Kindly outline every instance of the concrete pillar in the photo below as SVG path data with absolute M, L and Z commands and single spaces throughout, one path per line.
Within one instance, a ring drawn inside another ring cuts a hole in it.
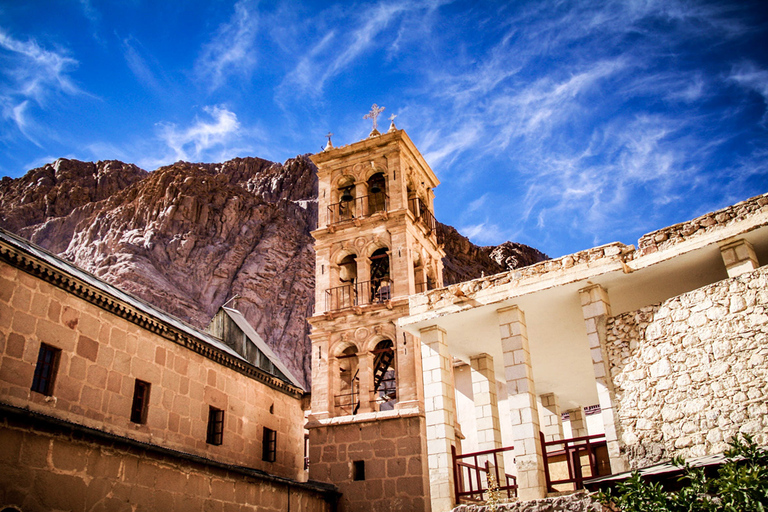
M 744 239 L 741 239 L 720 247 L 721 253 L 729 277 L 734 277 L 744 273 L 750 272 L 758 268 L 759 264 L 754 249 L 750 242 Z
M 547 491 L 544 463 L 539 433 L 539 419 L 524 312 L 515 306 L 497 310 L 500 327 L 501 341 L 504 357 L 505 376 L 512 429 L 515 444 L 514 449 L 517 471 L 518 494 L 521 500 L 539 499 L 545 496 Z
M 583 407 L 579 407 L 566 411 L 569 415 L 569 421 L 571 429 L 571 437 L 583 437 L 588 435 L 588 432 Z
M 605 344 L 605 326 L 607 318 L 611 316 L 611 310 L 607 292 L 601 285 L 593 285 L 579 291 L 593 365 L 599 402 L 601 409 L 612 474 L 629 470 L 627 463 L 620 454 L 618 417 L 615 408 L 615 395 L 612 381 L 610 375 L 609 361 Z
M 563 432 L 562 417 L 560 409 L 558 397 L 553 393 L 540 395 L 542 407 L 541 414 L 542 420 L 542 431 L 546 441 L 563 440 Z
M 425 408 L 431 508 L 432 512 L 447 511 L 455 506 L 452 449 L 455 443 L 455 401 L 452 372 L 452 363 L 446 341 L 446 332 L 437 326 L 431 326 L 420 331 L 425 400 Z

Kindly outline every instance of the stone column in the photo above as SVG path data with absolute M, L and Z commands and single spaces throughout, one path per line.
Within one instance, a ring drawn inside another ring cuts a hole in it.
M 595 285 L 579 290 L 583 315 L 585 321 L 599 401 L 605 431 L 606 441 L 612 473 L 628 471 L 628 465 L 620 454 L 618 417 L 614 406 L 615 402 L 615 397 L 613 385 L 610 375 L 609 361 L 605 344 L 605 326 L 607 318 L 611 316 L 611 310 L 607 292 L 601 285 Z
M 331 378 L 328 351 L 329 345 L 329 335 L 310 335 L 312 342 L 312 377 L 311 414 L 316 419 L 328 418 L 333 410 L 332 398 L 329 387 Z
M 417 355 L 418 348 L 413 336 L 398 329 L 394 342 L 396 353 L 397 396 L 398 402 L 395 407 L 397 409 L 406 409 L 419 407 L 420 403 L 418 393 L 421 369 L 419 365 L 421 360 Z
M 720 247 L 721 253 L 729 277 L 734 277 L 744 273 L 750 272 L 758 268 L 759 264 L 754 249 L 750 242 L 744 239 L 741 239 Z
M 540 395 L 542 407 L 542 416 L 543 420 L 542 431 L 546 441 L 562 440 L 564 438 L 563 433 L 562 417 L 560 409 L 558 397 L 553 393 Z
M 514 449 L 517 471 L 518 494 L 522 500 L 538 499 L 546 495 L 547 489 L 543 456 L 539 432 L 539 419 L 524 312 L 515 306 L 497 310 L 500 327 L 501 341 L 504 356 L 505 376 L 512 429 L 515 444 Z
M 425 400 L 425 407 L 431 508 L 434 512 L 451 510 L 455 506 L 452 451 L 455 441 L 455 393 L 452 383 L 452 364 L 446 341 L 446 332 L 436 325 L 420 330 Z
M 489 354 L 481 353 L 470 357 L 472 389 L 474 400 L 476 423 L 476 435 L 478 447 L 478 451 L 497 449 L 503 447 L 501 435 L 494 364 L 493 358 Z M 504 484 L 504 473 L 503 454 L 497 454 L 496 461 L 499 471 L 500 483 Z
M 583 407 L 579 407 L 566 411 L 569 415 L 569 419 L 571 430 L 571 437 L 583 437 L 588 435 L 588 432 Z
M 353 296 L 357 293 L 357 306 L 360 306 L 370 304 L 371 300 L 370 285 L 370 268 L 371 264 L 369 258 L 364 256 L 359 255 L 356 259 L 355 257 L 356 265 L 357 278 L 354 284 Z M 360 283 L 367 283 L 364 285 L 360 285 Z
M 360 403 L 359 413 L 364 413 L 373 411 L 371 400 L 372 398 L 373 374 L 373 354 L 369 352 L 358 354 L 359 397 Z

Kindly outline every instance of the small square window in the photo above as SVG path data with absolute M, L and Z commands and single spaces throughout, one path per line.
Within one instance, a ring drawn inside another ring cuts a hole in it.
M 209 410 L 207 437 L 207 443 L 214 445 L 222 445 L 223 439 L 224 411 L 211 406 L 210 405 Z
M 55 379 L 57 373 L 61 350 L 41 342 L 37 363 L 35 369 L 31 390 L 47 396 L 52 396 Z
M 146 424 L 150 392 L 150 383 L 136 379 L 135 383 L 134 390 L 130 421 L 139 424 Z
M 354 481 L 365 481 L 365 460 L 359 460 L 357 461 L 353 461 L 353 468 L 352 466 L 353 474 L 352 476 Z
M 273 462 L 276 460 L 276 431 L 265 427 L 263 428 L 262 451 L 262 461 Z

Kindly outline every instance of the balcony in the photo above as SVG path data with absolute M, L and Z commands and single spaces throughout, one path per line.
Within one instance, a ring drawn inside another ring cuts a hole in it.
M 335 203 L 327 206 L 328 214 L 328 226 L 335 225 L 346 221 L 368 217 L 376 213 L 388 211 L 389 205 L 389 198 L 385 193 L 381 192 L 356 198 L 351 201 Z
M 375 280 L 362 282 L 339 286 L 326 290 L 325 303 L 325 312 L 331 312 L 373 304 L 381 304 L 391 299 L 392 295 L 392 281 L 388 279 L 377 279 Z
M 418 198 L 411 198 L 408 202 L 410 211 L 412 212 L 418 222 L 422 224 L 427 229 L 427 235 L 429 235 L 436 230 L 436 219 L 432 212 L 422 200 Z

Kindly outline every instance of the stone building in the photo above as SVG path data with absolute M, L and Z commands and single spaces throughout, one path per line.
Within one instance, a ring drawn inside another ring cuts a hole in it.
M 0 506 L 23 511 L 66 510 L 153 510 L 176 511 L 220 509 L 332 511 L 338 493 L 329 485 L 306 481 L 303 389 L 244 321 L 231 307 L 222 313 L 233 326 L 222 320 L 211 326 L 232 341 L 239 331 L 241 346 L 234 350 L 218 337 L 202 332 L 7 232 L 0 231 Z
M 430 481 L 433 512 L 450 510 L 461 496 L 471 497 L 488 482 L 472 480 L 475 469 L 497 471 L 515 477 L 521 499 L 541 498 L 553 491 L 571 489 L 590 477 L 646 466 L 675 456 L 694 457 L 723 452 L 727 440 L 738 434 L 751 433 L 762 446 L 768 442 L 768 269 L 759 265 L 768 262 L 768 194 L 641 237 L 637 247 L 613 243 L 515 270 L 410 296 L 410 315 L 399 320 L 398 325 L 420 339 L 427 421 L 434 415 L 443 423 L 426 431 L 430 468 L 454 467 Z M 597 410 L 596 421 L 586 422 L 586 413 Z M 486 452 L 466 459 L 467 452 Z M 445 488 L 454 490 L 445 498 Z
M 318 190 L 319 228 L 314 232 L 316 257 L 315 315 L 308 320 L 312 326 L 312 398 L 309 422 L 310 478 L 334 483 L 342 493 L 341 510 L 429 510 L 429 477 L 427 461 L 426 432 L 430 427 L 425 420 L 419 343 L 415 337 L 397 327 L 397 319 L 408 314 L 408 296 L 441 286 L 443 251 L 438 247 L 433 210 L 433 189 L 439 181 L 403 130 L 394 129 L 394 123 L 387 134 L 374 133 L 368 139 L 338 148 L 331 147 L 312 157 L 318 168 Z

